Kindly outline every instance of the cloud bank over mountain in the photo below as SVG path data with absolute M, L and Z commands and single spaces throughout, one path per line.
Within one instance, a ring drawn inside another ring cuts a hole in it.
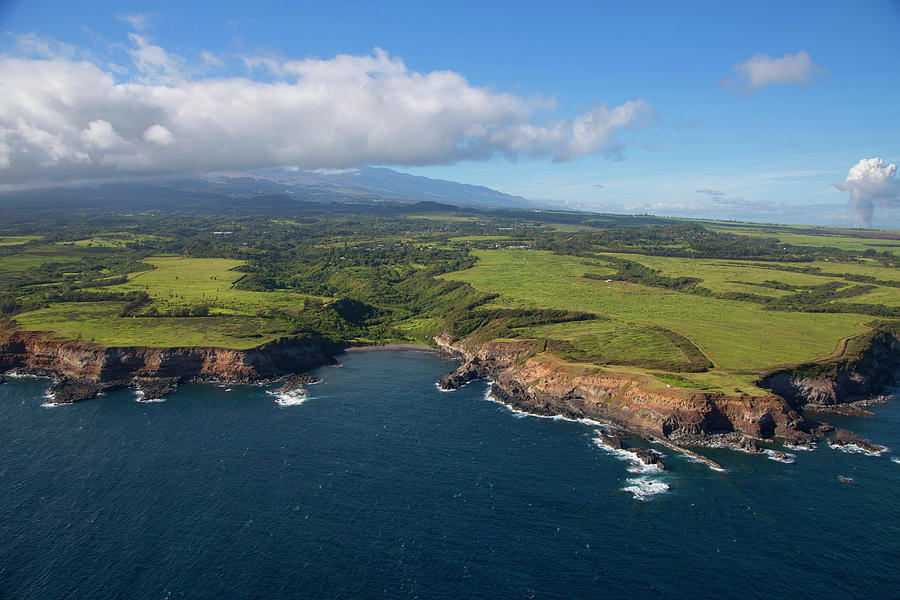
M 290 165 L 306 169 L 338 169 L 370 164 L 397 165 L 435 165 L 505 156 L 511 159 L 530 157 L 562 161 L 593 153 L 615 153 L 617 132 L 644 124 L 652 110 L 644 100 L 629 100 L 617 106 L 600 105 L 568 120 L 546 117 L 556 109 L 552 101 L 471 85 L 461 73 L 450 71 L 416 72 L 380 48 L 367 55 L 339 55 L 329 59 L 307 58 L 299 60 L 256 56 L 242 57 L 245 76 L 211 76 L 203 69 L 222 66 L 223 58 L 204 51 L 191 61 L 154 44 L 143 32 L 130 33 L 129 66 L 98 60 L 85 51 L 32 35 L 18 37 L 15 51 L 0 55 L 0 184 L 21 184 L 153 174 L 171 174 Z

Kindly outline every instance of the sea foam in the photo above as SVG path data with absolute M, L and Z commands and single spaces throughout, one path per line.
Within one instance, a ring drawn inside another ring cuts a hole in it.
M 275 396 L 275 403 L 278 405 L 283 407 L 298 406 L 307 401 L 309 397 L 305 389 L 301 388 L 297 388 L 297 389 L 285 392 L 283 392 L 276 390 L 266 392 L 270 395 Z
M 628 485 L 622 488 L 622 491 L 631 492 L 635 500 L 646 502 L 651 500 L 653 496 L 668 492 L 670 488 L 668 484 L 660 481 L 644 478 L 629 478 L 627 481 Z
M 846 453 L 855 454 L 862 454 L 870 456 L 880 456 L 889 451 L 889 448 L 883 448 L 877 451 L 871 451 L 852 443 L 840 445 L 841 444 L 828 444 L 832 449 L 839 450 Z

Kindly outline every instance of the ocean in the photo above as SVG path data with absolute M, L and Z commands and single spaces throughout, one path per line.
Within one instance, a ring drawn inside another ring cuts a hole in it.
M 667 472 L 645 470 L 597 444 L 596 425 L 521 415 L 488 398 L 488 382 L 477 381 L 453 392 L 441 392 L 433 383 L 457 364 L 426 352 L 386 351 L 345 355 L 342 366 L 314 370 L 324 381 L 308 387 L 309 397 L 284 398 L 268 392 L 275 387 L 189 385 L 159 402 L 137 402 L 134 390 L 115 391 L 76 405 L 51 406 L 45 396 L 50 380 L 19 377 L 0 387 L 0 599 L 133 598 L 145 599 L 320 598 L 897 598 L 900 593 L 900 406 L 896 399 L 875 408 L 876 417 L 829 419 L 895 450 L 876 456 L 838 451 L 822 443 L 813 451 L 789 450 L 791 463 L 719 449 L 700 450 L 727 469 L 720 473 L 662 447 Z

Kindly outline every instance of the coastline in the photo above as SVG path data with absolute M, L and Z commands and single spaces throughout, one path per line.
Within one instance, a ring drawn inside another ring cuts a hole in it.
M 472 347 L 436 337 L 437 347 L 413 343 L 397 343 L 330 348 L 307 338 L 285 338 L 248 350 L 207 347 L 160 348 L 109 348 L 77 340 L 60 340 L 38 332 L 5 331 L 0 337 L 0 372 L 50 376 L 56 379 L 49 393 L 61 404 L 91 399 L 103 391 L 132 386 L 149 398 L 161 398 L 186 383 L 251 384 L 271 383 L 325 364 L 335 364 L 341 354 L 386 351 L 426 352 L 462 360 L 462 364 L 439 380 L 438 388 L 451 391 L 475 379 L 490 378 L 493 398 L 519 411 L 537 415 L 597 421 L 683 449 L 685 445 L 747 447 L 746 439 L 763 441 L 781 437 L 788 444 L 808 446 L 825 436 L 856 444 L 869 451 L 879 451 L 883 448 L 855 436 L 837 435 L 836 428 L 803 416 L 805 404 L 827 404 L 833 413 L 868 393 L 883 391 L 900 359 L 900 343 L 892 336 L 886 340 L 876 340 L 866 352 L 877 360 L 861 360 L 828 377 L 810 378 L 783 371 L 767 378 L 774 384 L 771 395 L 753 397 L 649 388 L 632 376 L 611 372 L 577 372 L 553 359 L 530 356 L 532 349 L 530 342 L 491 341 Z

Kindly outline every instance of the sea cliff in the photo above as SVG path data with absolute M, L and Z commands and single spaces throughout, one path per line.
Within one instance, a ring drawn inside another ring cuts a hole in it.
M 748 440 L 770 440 L 781 437 L 788 444 L 808 446 L 823 436 L 835 434 L 835 428 L 807 417 L 804 410 L 808 402 L 821 402 L 820 390 L 831 390 L 830 400 L 836 403 L 857 399 L 856 395 L 843 396 L 848 388 L 845 381 L 855 381 L 854 394 L 876 393 L 892 382 L 900 350 L 900 345 L 891 335 L 890 339 L 880 339 L 858 363 L 869 371 L 839 370 L 833 380 L 824 375 L 813 383 L 787 371 L 773 374 L 760 384 L 773 389 L 769 395 L 732 395 L 665 387 L 651 377 L 565 363 L 545 354 L 536 353 L 529 341 L 493 341 L 476 345 L 461 341 L 452 343 L 444 337 L 437 340 L 441 347 L 460 356 L 466 362 L 438 382 L 442 389 L 454 389 L 480 377 L 492 380 L 491 397 L 518 410 L 539 415 L 556 415 L 576 419 L 588 419 L 612 425 L 652 439 L 682 445 L 724 445 L 756 451 Z M 880 447 L 859 438 L 853 438 L 864 450 L 879 451 Z M 848 439 L 849 432 L 837 431 L 838 438 Z
M 162 396 L 184 382 L 252 383 L 269 380 L 333 361 L 330 350 L 317 341 L 299 338 L 285 338 L 248 350 L 211 347 L 183 347 L 163 348 L 141 347 L 106 347 L 85 341 L 56 339 L 44 333 L 13 330 L 0 332 L 0 373 L 14 371 L 18 373 L 51 376 L 57 379 L 51 391 L 56 402 L 65 403 L 87 399 L 104 390 L 132 386 L 138 388 L 149 398 Z
M 835 444 L 847 443 L 875 453 L 883 448 L 843 430 L 837 430 L 808 416 L 827 410 L 847 413 L 846 406 L 861 412 L 858 403 L 886 389 L 900 367 L 900 343 L 894 335 L 880 334 L 852 361 L 779 370 L 761 378 L 760 385 L 773 391 L 766 395 L 731 395 L 663 386 L 652 377 L 563 362 L 545 353 L 536 353 L 532 341 L 492 341 L 481 343 L 434 338 L 441 350 L 462 360 L 463 364 L 440 380 L 438 386 L 449 391 L 481 377 L 492 380 L 491 397 L 518 410 L 539 415 L 592 420 L 626 430 L 652 440 L 679 445 L 725 445 L 752 451 L 758 450 L 751 440 L 781 439 L 790 444 L 808 446 L 827 434 Z M 160 397 L 185 383 L 257 383 L 279 379 L 323 364 L 334 363 L 333 355 L 342 349 L 308 338 L 285 338 L 248 350 L 211 347 L 107 347 L 79 340 L 62 340 L 45 333 L 10 330 L 0 331 L 0 371 L 49 376 L 56 380 L 50 391 L 57 403 L 69 403 L 91 398 L 101 391 L 129 386 L 137 388 L 147 399 Z

